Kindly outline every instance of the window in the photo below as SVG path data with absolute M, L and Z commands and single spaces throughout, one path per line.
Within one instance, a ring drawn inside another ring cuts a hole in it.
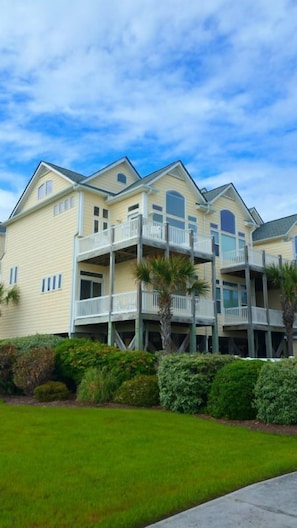
M 17 278 L 18 270 L 17 266 L 10 268 L 9 279 L 9 284 L 12 285 L 17 283 Z
M 104 222 L 103 219 L 108 219 L 109 217 L 109 210 L 98 206 L 94 206 L 93 209 L 93 217 L 94 215 L 93 224 L 93 233 L 96 233 L 101 232 L 108 229 L 108 224 L 105 220 Z
M 168 214 L 182 218 L 186 217 L 185 216 L 185 201 L 183 196 L 179 193 L 171 190 L 166 192 L 166 210 L 167 214 Z
M 128 207 L 128 214 L 127 216 L 128 220 L 132 220 L 137 218 L 139 214 L 139 202 Z
M 245 306 L 247 305 L 247 299 L 246 286 L 243 284 L 234 283 L 226 281 L 223 281 L 223 304 L 224 308 L 229 308 Z
M 163 215 L 156 213 L 154 213 L 152 218 L 153 220 L 153 222 L 162 223 L 163 223 Z
M 80 274 L 81 278 L 80 283 L 80 300 L 88 299 L 91 298 L 100 297 L 102 294 L 103 278 L 103 274 L 99 273 L 85 271 L 81 271 Z
M 216 305 L 217 313 L 221 313 L 221 291 L 220 286 L 216 286 Z M 219 282 L 220 281 L 216 281 L 218 285 Z
M 152 204 L 152 207 L 154 210 L 162 212 L 163 211 L 163 207 L 156 204 Z
M 125 176 L 123 173 L 118 173 L 117 176 L 117 181 L 121 183 L 126 184 L 127 180 L 126 174 Z
M 72 195 L 71 197 L 64 200 L 54 205 L 53 212 L 54 216 L 56 216 L 74 207 L 74 198 Z
M 47 181 L 41 184 L 38 188 L 38 199 L 40 199 L 44 197 L 52 192 L 52 180 L 47 180 Z
M 235 235 L 235 217 L 234 215 L 231 211 L 227 210 L 222 210 L 221 213 L 221 230 Z
M 62 274 L 54 274 L 56 275 L 49 276 L 42 279 L 41 284 L 41 289 L 42 293 L 61 289 L 62 287 Z
M 131 212 L 137 209 L 139 209 L 139 203 L 135 203 L 137 204 L 134 204 L 128 207 L 128 212 Z

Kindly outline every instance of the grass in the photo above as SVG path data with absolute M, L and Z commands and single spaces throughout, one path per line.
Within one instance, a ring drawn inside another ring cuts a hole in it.
M 297 437 L 274 435 L 220 424 L 190 416 L 150 410 L 16 406 L 1 404 L 0 409 L 1 439 L 0 460 L 0 492 L 1 498 L 0 527 L 7 528 L 140 528 L 169 515 L 260 480 L 297 470 Z

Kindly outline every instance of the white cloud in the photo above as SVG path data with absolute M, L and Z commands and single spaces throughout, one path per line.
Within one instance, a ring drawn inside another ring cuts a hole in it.
M 286 181 L 290 195 L 295 196 L 291 178 L 295 178 L 296 150 L 295 112 L 297 101 L 296 89 L 297 43 L 296 23 L 297 5 L 286 0 L 259 0 L 256 4 L 246 0 L 210 0 L 203 2 L 188 0 L 111 0 L 107 3 L 102 0 L 26 0 L 0 0 L 0 81 L 0 156 L 2 167 L 0 174 L 0 187 L 6 189 L 5 174 L 23 173 L 24 179 L 34 171 L 41 158 L 87 173 L 126 154 L 140 161 L 137 168 L 146 173 L 180 157 L 194 175 L 201 174 L 208 188 L 215 181 L 230 177 L 246 195 L 244 199 L 251 205 L 256 205 L 260 181 L 263 198 L 259 203 L 271 215 L 295 206 L 285 202 L 285 192 L 280 198 L 278 181 Z M 0 193 L 0 219 L 4 214 L 2 207 L 3 198 Z M 259 213 L 266 217 L 260 206 Z M 266 188 L 269 177 L 269 194 Z

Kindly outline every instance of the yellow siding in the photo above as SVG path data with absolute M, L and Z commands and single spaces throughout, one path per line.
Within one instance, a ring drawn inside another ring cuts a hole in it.
M 91 185 L 100 189 L 108 191 L 116 194 L 124 189 L 133 183 L 138 180 L 132 172 L 126 163 L 123 162 L 115 167 L 108 170 L 102 174 L 95 177 L 90 181 Z M 121 183 L 117 181 L 117 173 L 123 173 L 126 177 L 126 184 Z
M 22 212 L 27 210 L 34 206 L 39 204 L 48 199 L 52 197 L 56 194 L 72 186 L 71 182 L 64 178 L 51 171 L 50 171 L 44 175 L 40 178 L 36 179 L 33 184 L 30 188 L 30 191 L 26 199 L 23 201 L 21 210 L 17 212 Z M 52 193 L 48 194 L 42 198 L 38 200 L 38 190 L 39 186 L 49 180 L 52 180 Z
M 75 197 L 75 207 L 57 216 L 53 216 L 53 206 L 49 205 L 13 223 L 7 227 L 7 241 L 6 252 L 3 258 L 3 281 L 8 284 L 10 267 L 18 266 L 18 285 L 20 289 L 21 300 L 17 307 L 11 306 L 3 310 L 3 315 L 1 319 L 1 337 L 8 337 L 25 335 L 37 333 L 67 333 L 69 329 L 70 319 L 74 236 L 76 231 L 77 221 L 77 197 Z M 62 289 L 45 293 L 41 293 L 41 286 L 42 278 L 62 273 Z
M 259 249 L 264 250 L 269 254 L 276 255 L 280 255 L 287 259 L 296 259 L 295 252 L 295 248 L 294 239 L 297 235 L 297 226 L 294 226 L 290 232 L 288 238 L 278 238 L 273 240 L 258 242 L 254 244 L 255 248 Z

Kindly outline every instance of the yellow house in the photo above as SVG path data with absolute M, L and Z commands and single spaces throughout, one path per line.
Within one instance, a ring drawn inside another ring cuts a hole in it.
M 265 225 L 256 210 L 247 207 L 233 185 L 228 184 L 213 190 L 199 189 L 180 160 L 142 178 L 127 158 L 122 158 L 88 177 L 46 162 L 40 163 L 9 218 L 1 227 L 6 242 L 2 246 L 1 279 L 6 286 L 19 285 L 20 305 L 3 307 L 0 325 L 0 338 L 41 333 L 89 337 L 130 349 L 137 348 L 156 350 L 161 349 L 157 298 L 155 292 L 144 289 L 137 284 L 134 277 L 134 265 L 144 257 L 156 254 L 185 254 L 196 264 L 198 277 L 206 280 L 211 287 L 206 298 L 177 295 L 173 297 L 172 340 L 177 350 L 206 350 L 255 356 L 273 356 L 279 349 L 280 337 L 284 335 L 279 307 L 273 309 L 278 322 L 272 325 L 269 318 L 270 302 L 273 298 L 268 289 L 264 271 L 271 252 L 277 260 L 275 250 L 268 244 L 266 254 L 265 241 L 261 235 Z

